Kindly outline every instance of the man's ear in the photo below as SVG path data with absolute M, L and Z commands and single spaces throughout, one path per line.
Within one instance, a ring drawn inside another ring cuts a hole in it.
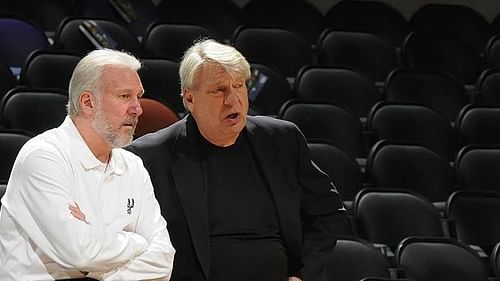
M 94 112 L 95 106 L 95 101 L 94 97 L 90 92 L 86 91 L 85 91 L 80 94 L 79 99 L 80 104 L 82 111 L 86 113 L 87 114 L 91 114 Z
M 187 108 L 189 112 L 192 112 L 193 106 L 193 94 L 190 89 L 185 89 L 183 94 L 184 104 Z

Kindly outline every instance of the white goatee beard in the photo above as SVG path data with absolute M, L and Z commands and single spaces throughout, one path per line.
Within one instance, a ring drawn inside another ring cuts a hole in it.
M 129 134 L 120 134 L 119 128 L 115 128 L 110 124 L 109 120 L 106 115 L 101 108 L 98 108 L 95 116 L 92 122 L 92 126 L 96 132 L 104 138 L 112 148 L 118 148 L 128 146 L 132 142 L 136 124 L 137 124 L 137 118 L 130 117 L 123 123 L 128 123 L 133 124 L 133 128 Z

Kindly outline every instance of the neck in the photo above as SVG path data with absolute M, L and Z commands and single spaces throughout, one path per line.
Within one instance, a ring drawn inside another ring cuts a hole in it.
M 210 134 L 206 134 L 200 129 L 199 128 L 200 133 L 202 136 L 204 138 L 209 142 L 214 145 L 221 147 L 227 147 L 233 145 L 236 141 L 238 137 L 239 134 L 233 135 L 235 136 L 221 137 L 212 137 L 208 135 Z
M 77 117 L 72 119 L 77 129 L 85 142 L 93 154 L 97 159 L 103 163 L 108 163 L 110 158 L 111 154 L 112 147 L 106 142 L 104 138 L 96 133 L 91 124 L 90 120 Z

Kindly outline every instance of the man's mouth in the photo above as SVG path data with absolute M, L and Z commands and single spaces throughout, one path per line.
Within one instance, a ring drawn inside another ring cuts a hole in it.
M 233 120 L 238 118 L 239 114 L 240 113 L 230 113 L 232 114 L 228 114 L 226 117 L 226 119 L 228 119 Z

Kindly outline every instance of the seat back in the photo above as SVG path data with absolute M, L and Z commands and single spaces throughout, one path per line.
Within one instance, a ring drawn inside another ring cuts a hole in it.
M 294 88 L 297 97 L 306 99 L 332 102 L 341 106 L 362 120 L 366 119 L 370 110 L 373 105 L 384 98 L 383 94 L 377 89 L 374 81 L 361 73 L 349 68 L 340 68 L 321 66 L 312 66 L 301 69 L 296 79 Z
M 50 45 L 47 37 L 42 29 L 34 23 L 33 23 L 21 18 L 9 17 L 0 18 L 0 38 L 2 38 L 2 42 L 0 45 L 0 61 L 9 67 L 14 67 L 19 71 L 23 66 L 25 61 L 31 52 L 38 49 L 47 49 Z
M 321 35 L 317 45 L 317 49 L 318 63 L 325 65 L 350 67 L 356 69 L 358 72 L 363 73 L 376 82 L 383 83 L 390 72 L 399 66 L 395 47 L 388 42 L 370 33 L 342 31 L 327 29 Z
M 37 50 L 29 56 L 21 72 L 20 81 L 21 85 L 32 88 L 54 88 L 66 91 L 68 91 L 70 81 L 73 71 L 81 57 L 74 53 L 50 50 Z
M 431 108 L 445 117 L 449 122 L 454 123 L 459 112 L 466 104 L 470 103 L 470 99 L 467 93 L 463 83 L 459 81 L 448 73 L 434 69 L 405 69 L 401 68 L 395 70 L 390 73 L 385 84 L 385 91 L 388 101 L 394 101 L 421 104 Z
M 500 68 L 489 68 L 483 71 L 477 81 L 476 86 L 477 94 L 476 98 L 476 102 L 482 104 L 500 104 Z M 499 62 L 500 60 L 500 52 L 499 54 Z M 500 63 L 497 65 L 500 67 Z
M 466 245 L 453 239 L 441 238 L 419 237 L 410 237 L 401 242 L 396 253 L 398 266 L 404 269 L 405 274 L 408 279 L 415 281 L 487 281 L 487 271 L 478 254 Z
M 500 192 L 500 188 L 498 184 L 500 180 L 500 145 L 466 145 L 458 152 L 454 164 L 458 188 L 460 189 L 472 191 L 482 191 L 487 190 Z
M 463 84 L 474 85 L 480 74 L 482 69 L 482 61 L 480 53 L 461 39 L 444 33 L 428 33 L 413 31 L 406 38 L 402 47 L 402 59 L 404 66 L 411 68 L 428 68 L 441 70 L 451 74 Z
M 203 38 L 214 38 L 214 35 L 206 28 L 200 25 L 190 24 L 158 23 L 155 23 L 149 27 L 143 39 L 143 44 L 144 54 L 147 56 L 160 57 L 180 62 L 185 51 L 197 40 Z
M 390 266 L 389 262 L 378 250 L 369 243 L 361 239 L 352 237 L 340 237 L 337 242 L 335 247 L 327 259 L 323 272 L 321 281 L 334 281 L 338 280 L 347 281 L 358 281 L 365 277 L 375 277 L 388 278 L 390 277 L 389 270 Z
M 8 130 L 4 129 L 0 131 L 0 184 L 7 184 L 13 165 L 18 153 L 21 148 L 31 137 L 31 136 L 23 132 L 14 130 Z M 1 190 L 0 192 L 0 198 L 2 195 Z
M 134 0 L 120 1 L 85 0 L 75 0 L 74 4 L 77 8 L 80 16 L 88 18 L 105 18 L 124 25 L 134 33 L 138 37 L 142 37 L 150 24 L 160 20 L 160 15 L 158 10 L 153 1 Z
M 233 1 L 215 1 L 193 0 L 189 0 L 185 1 L 161 1 L 158 5 L 161 21 L 176 24 L 195 24 L 203 26 L 209 30 L 219 40 L 225 42 L 229 42 L 235 30 L 241 23 L 241 12 L 237 2 Z
M 401 46 L 405 36 L 409 33 L 410 27 L 408 22 L 404 16 L 395 8 L 384 2 L 374 1 L 367 1 L 340 1 L 329 9 L 326 15 L 327 27 L 337 30 L 344 31 L 350 31 L 371 33 L 389 42 L 394 46 Z
M 55 46 L 56 48 L 83 54 L 98 48 L 82 33 L 80 27 L 85 21 L 90 21 L 98 27 L 94 29 L 98 34 L 95 38 L 104 38 L 108 45 L 107 48 L 124 50 L 135 55 L 141 55 L 141 49 L 139 41 L 132 31 L 128 29 L 122 24 L 107 19 L 73 18 L 69 17 L 64 20 L 61 23 L 55 38 Z
M 423 196 L 434 203 L 445 202 L 454 189 L 454 173 L 449 163 L 442 157 L 428 148 L 418 143 L 404 142 L 393 142 L 382 140 L 373 145 L 368 155 L 367 162 L 366 171 L 369 182 L 373 183 L 374 187 L 383 188 L 409 189 Z
M 185 110 L 182 102 L 181 93 L 179 73 L 179 63 L 170 60 L 157 58 L 147 58 L 142 60 L 143 66 L 140 70 L 139 73 L 145 92 L 145 97 L 151 98 L 159 101 L 165 104 L 178 114 L 184 114 Z
M 253 63 L 251 64 L 252 74 L 251 85 L 249 85 L 248 93 L 251 107 L 259 114 L 275 116 L 277 115 L 282 105 L 287 101 L 293 98 L 294 95 L 289 83 L 284 75 L 265 65 Z
M 418 194 L 409 190 L 403 189 L 368 188 L 360 191 L 356 196 L 353 208 L 353 213 L 359 223 L 358 229 L 361 237 L 373 243 L 379 243 L 387 245 L 392 251 L 396 250 L 398 244 L 405 238 L 411 236 L 430 236 L 443 237 L 444 233 L 439 213 L 429 200 Z
M 460 190 L 453 193 L 449 198 L 447 202 L 446 213 L 447 218 L 453 222 L 454 230 L 454 235 L 458 240 L 470 245 L 479 246 L 489 255 L 497 242 L 500 241 L 500 226 L 498 222 L 500 219 L 500 192 L 496 191 L 472 191 Z
M 233 45 L 243 54 L 250 63 L 256 63 L 265 65 L 274 69 L 281 73 L 286 77 L 294 78 L 297 74 L 301 67 L 314 62 L 312 47 L 306 40 L 290 30 L 279 28 L 255 26 L 239 26 L 234 35 L 232 41 Z
M 321 32 L 325 28 L 324 21 L 324 17 L 320 10 L 309 1 L 301 0 L 284 0 L 280 1 L 252 0 L 247 3 L 241 10 L 242 24 L 262 25 L 286 29 L 298 34 L 311 44 L 315 44 Z M 276 11 L 280 11 L 278 14 Z
M 471 144 L 500 144 L 500 126 L 498 126 L 500 119 L 500 105 L 471 105 L 471 104 L 464 107 L 459 114 L 455 125 L 458 131 L 458 136 L 462 145 Z
M 449 161 L 453 161 L 456 153 L 456 143 L 455 132 L 450 124 L 444 117 L 433 110 L 423 105 L 409 103 L 382 101 L 375 105 L 370 112 L 366 124 L 366 129 L 370 132 L 374 142 L 381 140 L 418 142 L 433 150 L 433 151 Z
M 68 100 L 67 92 L 54 89 L 47 90 L 41 89 L 14 88 L 5 95 L 0 106 L 0 115 L 6 128 L 23 130 L 30 134 L 38 134 L 48 129 L 54 128 L 62 123 L 66 115 L 66 107 Z
M 174 111 L 164 104 L 160 102 L 153 99 L 147 98 L 141 98 L 140 102 L 143 112 L 139 117 L 138 123 L 134 135 L 136 138 L 148 133 L 151 133 L 161 129 L 167 127 L 172 124 L 179 120 L 178 116 Z
M 362 131 L 362 125 L 359 119 L 344 109 L 334 104 L 320 103 L 301 100 L 290 100 L 284 104 L 279 113 L 279 118 L 293 122 L 299 127 L 307 139 L 325 139 L 340 149 L 344 151 L 352 158 L 366 158 L 366 151 Z
M 452 35 L 458 37 L 472 47 L 479 53 L 483 52 L 485 46 L 488 39 L 492 33 L 491 28 L 487 20 L 478 12 L 469 6 L 461 5 L 439 4 L 431 3 L 421 7 L 411 16 L 410 21 L 413 30 L 425 32 L 438 32 Z

